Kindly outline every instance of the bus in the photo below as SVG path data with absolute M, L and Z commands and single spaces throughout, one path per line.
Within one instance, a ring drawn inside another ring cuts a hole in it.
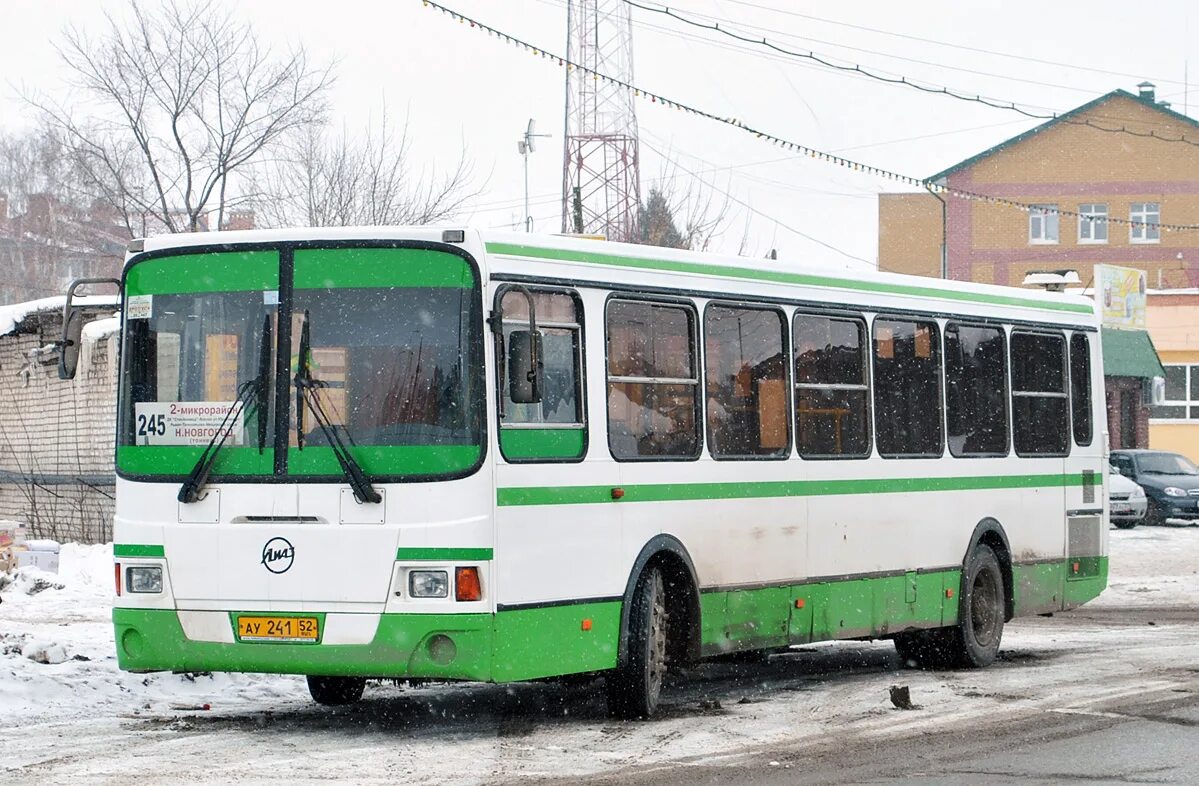
M 133 241 L 124 267 L 114 537 L 116 650 L 122 670 L 305 674 L 314 701 L 335 706 L 359 700 L 367 679 L 506 682 L 584 675 L 601 677 L 612 716 L 650 717 L 660 703 L 664 674 L 709 658 L 766 652 L 823 640 L 891 639 L 904 662 L 929 667 L 985 667 L 996 658 L 1006 620 L 1072 608 L 1098 595 L 1106 585 L 1108 543 L 1103 376 L 1094 302 L 1074 295 L 570 238 L 443 228 L 356 228 L 178 234 Z

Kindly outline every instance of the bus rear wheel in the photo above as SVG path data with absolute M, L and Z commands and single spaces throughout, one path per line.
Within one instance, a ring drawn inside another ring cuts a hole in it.
M 311 697 L 319 704 L 329 706 L 340 706 L 354 703 L 362 698 L 366 682 L 365 678 L 330 676 L 310 676 L 306 678 Z
M 648 718 L 653 715 L 658 706 L 667 666 L 667 640 L 668 624 L 665 587 L 661 571 L 654 566 L 641 574 L 634 592 L 628 617 L 627 650 L 626 660 L 605 677 L 608 712 L 613 717 L 624 719 Z

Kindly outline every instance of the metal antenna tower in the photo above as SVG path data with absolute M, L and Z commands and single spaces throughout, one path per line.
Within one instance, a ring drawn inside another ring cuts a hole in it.
M 630 6 L 621 0 L 568 0 L 568 22 L 567 59 L 584 67 L 566 69 L 566 107 L 561 231 L 603 235 L 613 241 L 635 240 L 637 234 L 637 217 L 640 204 L 639 147 L 633 92 L 595 77 L 596 72 L 631 84 L 633 77 L 632 35 Z

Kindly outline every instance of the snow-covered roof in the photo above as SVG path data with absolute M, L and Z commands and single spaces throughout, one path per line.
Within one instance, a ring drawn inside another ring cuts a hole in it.
M 4 336 L 17 332 L 24 322 L 37 314 L 62 311 L 66 300 L 65 294 L 31 301 L 0 306 L 0 336 Z M 120 300 L 116 295 L 97 295 L 95 296 L 79 296 L 72 299 L 73 304 L 84 306 L 119 306 Z
M 84 343 L 104 339 L 120 330 L 120 319 L 119 315 L 114 315 L 110 317 L 95 320 L 86 324 L 82 329 L 81 339 Z

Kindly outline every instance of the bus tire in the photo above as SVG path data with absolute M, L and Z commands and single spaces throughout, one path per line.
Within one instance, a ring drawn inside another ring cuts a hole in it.
M 365 678 L 332 676 L 310 676 L 306 678 L 311 697 L 319 704 L 329 706 L 340 706 L 354 703 L 361 699 L 366 682 Z
M 946 631 L 947 656 L 951 665 L 968 668 L 980 668 L 988 666 L 996 659 L 1001 641 L 1005 614 L 1005 602 L 1003 573 L 999 561 L 991 547 L 981 543 L 975 546 L 965 566 L 959 603 L 958 624 Z
M 622 719 L 649 718 L 657 709 L 667 666 L 667 626 L 666 591 L 661 571 L 655 566 L 650 566 L 641 574 L 634 592 L 628 617 L 627 654 L 623 662 L 607 674 L 605 681 L 608 712 L 610 716 Z

